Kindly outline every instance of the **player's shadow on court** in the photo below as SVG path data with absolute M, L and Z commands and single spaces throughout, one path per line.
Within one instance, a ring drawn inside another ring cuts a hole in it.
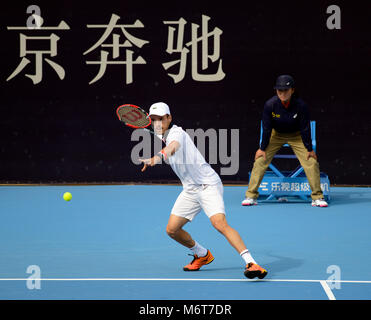
M 293 258 L 281 256 L 270 254 L 267 255 L 274 258 L 276 258 L 276 260 L 272 262 L 262 264 L 262 268 L 263 266 L 268 272 L 268 276 L 271 276 L 291 269 L 295 269 L 298 268 L 303 265 L 304 261 L 304 259 Z
M 241 266 L 229 267 L 219 268 L 221 267 L 217 268 L 213 268 L 210 266 L 206 269 L 207 268 L 203 269 L 200 269 L 200 271 L 207 272 L 215 272 L 220 271 L 237 270 L 241 270 L 242 268 Z
M 304 259 L 293 258 L 287 257 L 271 254 L 267 254 L 267 256 L 277 259 L 275 261 L 267 263 L 262 263 L 261 261 L 261 266 L 267 270 L 269 276 L 275 275 L 288 270 L 298 268 L 303 265 Z M 211 265 L 204 269 L 200 269 L 200 272 L 209 272 L 230 271 L 234 271 L 236 270 L 241 271 L 242 266 L 224 267 L 215 267 L 214 269 Z

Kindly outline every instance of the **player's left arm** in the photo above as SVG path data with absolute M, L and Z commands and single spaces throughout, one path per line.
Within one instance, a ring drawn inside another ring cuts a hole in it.
M 144 166 L 141 170 L 143 173 L 147 168 L 149 166 L 154 166 L 159 163 L 160 163 L 163 157 L 166 160 L 170 157 L 175 154 L 175 152 L 179 149 L 180 145 L 179 141 L 173 140 L 169 145 L 164 148 L 158 153 L 151 158 L 147 159 L 139 159 L 139 161 L 143 162 Z

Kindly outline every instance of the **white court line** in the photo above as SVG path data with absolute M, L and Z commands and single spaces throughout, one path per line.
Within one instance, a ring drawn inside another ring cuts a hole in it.
M 204 278 L 188 278 L 190 279 L 182 278 L 40 278 L 36 279 L 32 278 L 0 278 L 0 281 L 66 281 L 188 281 L 211 282 L 293 282 L 320 283 L 326 294 L 329 300 L 336 300 L 334 295 L 327 282 L 352 283 L 364 283 L 371 284 L 371 281 L 362 281 L 340 280 L 318 280 L 296 279 L 242 279 Z
M 327 286 L 327 282 L 354 283 L 364 283 L 371 284 L 371 281 L 345 280 L 318 280 L 296 279 L 238 279 L 209 278 L 0 278 L 0 281 L 195 281 L 206 282 L 210 281 L 219 282 L 300 282 L 325 283 Z
M 325 292 L 329 299 L 330 300 L 336 300 L 336 299 L 331 289 L 328 285 L 326 281 L 320 281 L 320 283 L 322 286 Z

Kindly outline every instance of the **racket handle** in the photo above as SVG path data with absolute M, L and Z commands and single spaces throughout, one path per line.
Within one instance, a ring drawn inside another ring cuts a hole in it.
M 155 132 L 146 128 L 143 128 L 143 130 L 144 130 L 151 133 L 152 134 L 163 141 L 165 144 L 165 142 L 164 138 L 161 137 L 156 134 L 155 133 Z

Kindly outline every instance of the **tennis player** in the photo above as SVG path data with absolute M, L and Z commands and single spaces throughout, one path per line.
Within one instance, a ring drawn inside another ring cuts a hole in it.
M 293 150 L 301 164 L 307 177 L 311 190 L 312 206 L 317 207 L 327 207 L 328 205 L 324 198 L 320 183 L 320 171 L 316 153 L 313 149 L 311 135 L 309 112 L 307 104 L 299 98 L 293 96 L 295 89 L 294 80 L 292 76 L 288 75 L 282 75 L 277 78 L 275 87 L 276 95 L 269 99 L 265 104 L 263 112 L 262 125 L 263 131 L 261 144 L 255 155 L 255 160 L 251 174 L 248 189 L 245 194 L 245 198 L 242 202 L 242 206 L 247 206 L 256 205 L 259 194 L 258 190 L 265 173 L 274 156 L 285 143 L 289 144 Z
M 182 182 L 183 190 L 179 195 L 172 209 L 166 229 L 167 234 L 173 239 L 182 245 L 190 249 L 194 258 L 188 265 L 184 266 L 183 271 L 197 271 L 203 266 L 212 262 L 214 258 L 210 251 L 193 239 L 190 234 L 183 229 L 184 225 L 193 220 L 198 213 L 203 209 L 213 225 L 228 241 L 233 248 L 240 254 L 246 265 L 244 275 L 251 279 L 257 277 L 261 279 L 267 275 L 267 271 L 258 265 L 245 245 L 238 232 L 227 224 L 223 196 L 223 187 L 220 177 L 205 160 L 187 133 L 180 127 L 174 124 L 171 127 L 172 117 L 168 105 L 162 102 L 151 105 L 149 113 L 155 133 L 166 141 L 166 147 L 153 157 L 149 159 L 139 159 L 143 164 L 142 173 L 148 168 L 167 160 L 175 173 Z

